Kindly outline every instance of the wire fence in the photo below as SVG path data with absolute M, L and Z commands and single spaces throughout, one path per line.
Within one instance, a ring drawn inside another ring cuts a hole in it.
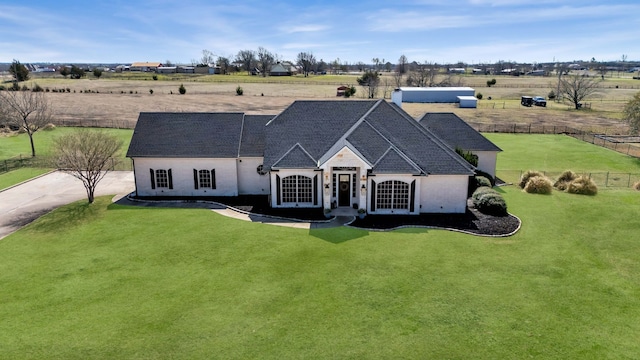
M 638 158 L 640 158 L 640 138 L 636 137 L 621 136 L 617 136 L 595 133 L 567 126 L 545 125 L 523 124 L 474 124 L 474 128 L 481 132 L 492 133 L 535 134 L 562 134 L 570 136 L 582 141 L 586 142 L 624 154 Z
M 54 157 L 50 156 L 43 156 L 39 155 L 35 157 L 21 155 L 8 159 L 0 160 L 0 174 L 23 168 L 48 168 L 55 169 L 57 166 Z M 111 158 L 107 167 L 108 170 L 113 171 L 132 171 L 133 169 L 131 161 L 124 159 Z
M 593 180 L 598 187 L 611 188 L 629 188 L 640 181 L 640 173 L 628 173 L 606 172 L 573 171 L 578 175 L 586 176 Z M 506 183 L 517 184 L 526 170 L 497 170 L 497 176 Z M 555 181 L 564 171 L 543 171 L 535 169 L 553 181 Z

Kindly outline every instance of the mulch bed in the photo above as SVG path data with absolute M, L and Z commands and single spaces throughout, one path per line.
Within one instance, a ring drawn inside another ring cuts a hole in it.
M 520 224 L 520 220 L 514 216 L 510 215 L 504 216 L 494 216 L 481 213 L 473 208 L 468 208 L 464 214 L 431 214 L 409 215 L 368 215 L 363 219 L 357 219 L 349 225 L 351 226 L 368 229 L 388 230 L 407 226 L 426 227 L 456 230 L 480 235 L 493 236 L 505 236 L 511 234 L 519 228 Z
M 451 229 L 480 235 L 497 236 L 506 236 L 517 230 L 520 225 L 520 220 L 513 215 L 501 216 L 496 216 L 484 214 L 475 209 L 470 201 L 467 210 L 464 214 L 431 214 L 409 215 L 368 215 L 363 219 L 357 219 L 348 225 L 354 227 L 368 229 L 387 230 L 409 226 Z M 306 208 L 274 209 L 269 206 L 268 197 L 263 195 L 248 195 L 235 197 L 200 197 L 196 199 L 190 197 L 182 199 L 175 197 L 163 197 L 145 198 L 151 200 L 179 200 L 192 201 L 196 200 L 213 201 L 234 207 L 238 209 L 252 213 L 306 221 L 326 220 L 322 208 Z

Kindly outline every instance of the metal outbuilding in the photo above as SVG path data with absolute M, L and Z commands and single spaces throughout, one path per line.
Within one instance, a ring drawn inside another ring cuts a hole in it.
M 392 92 L 392 102 L 401 107 L 403 102 L 414 103 L 457 103 L 460 101 L 459 97 L 475 97 L 475 89 L 468 87 L 400 87 Z
M 477 101 L 478 99 L 474 96 L 458 96 L 459 107 L 462 108 L 477 108 Z

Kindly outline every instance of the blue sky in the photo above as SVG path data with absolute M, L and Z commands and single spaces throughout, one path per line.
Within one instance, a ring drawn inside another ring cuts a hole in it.
M 0 0 L 0 63 L 17 59 L 22 62 L 105 63 L 130 63 L 136 61 L 187 63 L 201 58 L 203 48 L 217 55 L 232 57 L 240 50 L 262 47 L 277 54 L 284 60 L 294 60 L 299 52 L 311 52 L 319 59 L 352 63 L 361 61 L 368 64 L 375 57 L 395 63 L 403 53 L 409 61 L 445 63 L 465 62 L 470 63 L 505 61 L 542 62 L 584 60 L 615 61 L 627 54 L 627 61 L 640 60 L 640 2 L 636 0 L 581 1 L 535 0 L 471 0 L 454 2 L 442 0 L 334 1 L 274 0 L 268 1 L 152 0 L 146 1 Z

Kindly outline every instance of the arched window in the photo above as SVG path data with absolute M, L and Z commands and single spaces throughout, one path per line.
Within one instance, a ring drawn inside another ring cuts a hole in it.
M 313 183 L 312 178 L 301 175 L 293 175 L 282 178 L 282 202 L 287 203 L 313 203 Z
M 376 202 L 378 209 L 409 209 L 410 199 L 410 187 L 408 183 L 395 180 L 383 181 L 377 185 Z

